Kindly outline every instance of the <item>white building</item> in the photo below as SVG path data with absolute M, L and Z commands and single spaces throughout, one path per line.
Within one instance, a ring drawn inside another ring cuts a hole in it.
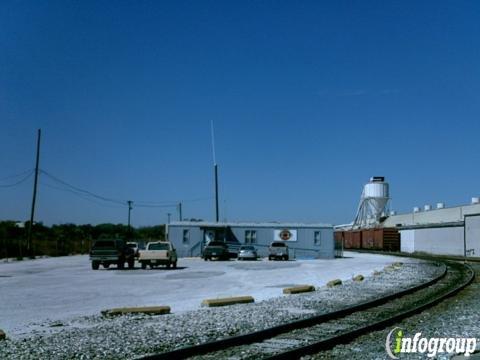
M 429 205 L 425 205 L 423 208 L 415 207 L 411 213 L 394 215 L 387 218 L 382 225 L 384 227 L 390 227 L 399 229 L 401 237 L 401 251 L 406 252 L 422 252 L 443 255 L 452 255 L 476 257 L 480 257 L 480 202 L 478 198 L 472 198 L 472 202 L 468 205 L 446 208 L 443 203 L 438 203 L 434 209 Z

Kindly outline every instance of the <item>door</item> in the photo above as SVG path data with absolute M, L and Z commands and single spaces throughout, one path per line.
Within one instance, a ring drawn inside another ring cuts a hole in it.
M 480 214 L 478 215 L 465 215 L 465 238 L 466 252 L 467 256 L 474 257 L 480 257 Z

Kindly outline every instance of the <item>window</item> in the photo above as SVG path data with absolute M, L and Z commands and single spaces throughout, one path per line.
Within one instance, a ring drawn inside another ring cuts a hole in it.
M 159 242 L 161 243 L 153 243 L 149 245 L 148 250 L 170 250 L 169 245 L 169 243 L 163 243 Z
M 252 244 L 256 243 L 256 231 L 254 230 L 246 230 L 245 233 L 245 243 L 248 244 Z
M 189 231 L 188 229 L 184 229 L 183 232 L 183 243 L 188 243 L 189 241 Z
M 319 231 L 315 231 L 314 234 L 314 245 L 320 245 L 321 241 L 321 232 Z

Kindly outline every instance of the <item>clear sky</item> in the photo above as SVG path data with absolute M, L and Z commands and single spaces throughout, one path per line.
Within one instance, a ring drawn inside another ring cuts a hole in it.
M 443 201 L 449 206 L 466 203 L 479 194 L 480 108 L 480 2 L 476 1 L 70 1 L 5 1 L 0 3 L 0 219 L 26 220 L 29 216 L 33 178 L 13 187 L 3 187 L 23 178 L 3 178 L 33 169 L 37 127 L 42 129 L 41 169 L 61 180 L 104 197 L 122 201 L 133 200 L 132 224 L 136 226 L 165 223 L 168 211 L 175 215 L 175 208 L 135 207 L 140 201 L 160 203 L 183 200 L 183 216 L 212 220 L 214 216 L 210 120 L 215 122 L 217 160 L 220 171 L 221 219 L 248 221 L 290 221 L 344 223 L 353 220 L 363 184 L 373 175 L 384 175 L 391 184 L 392 208 L 404 213 L 416 206 Z M 75 195 L 59 183 L 41 173 L 36 220 L 46 223 L 79 223 L 126 222 L 127 206 Z

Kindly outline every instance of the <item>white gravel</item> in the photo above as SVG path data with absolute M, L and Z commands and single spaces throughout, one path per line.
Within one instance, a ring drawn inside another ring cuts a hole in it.
M 381 270 L 386 265 L 399 259 L 394 257 L 366 254 L 346 253 L 347 258 L 330 260 L 316 260 L 239 262 L 235 261 L 221 262 L 206 262 L 200 259 L 179 259 L 179 269 L 173 270 L 158 269 L 152 270 L 143 270 L 137 265 L 134 271 L 127 270 L 119 271 L 114 268 L 91 271 L 88 256 L 77 256 L 31 260 L 19 262 L 0 263 L 0 327 L 12 338 L 16 339 L 30 335 L 33 330 L 37 330 L 47 324 L 60 322 L 67 323 L 78 316 L 97 315 L 102 310 L 114 307 L 129 306 L 170 305 L 174 313 L 198 309 L 203 299 L 211 298 L 244 295 L 252 295 L 257 302 L 281 295 L 283 287 L 299 284 L 309 284 L 321 287 L 334 278 L 346 280 L 357 274 L 369 275 L 375 270 Z
M 424 281 L 437 275 L 440 268 L 419 261 L 402 259 L 405 264 L 398 269 L 381 272 L 379 275 L 367 277 L 364 282 L 359 283 L 347 281 L 341 286 L 334 288 L 321 287 L 314 293 L 276 297 L 252 304 L 245 304 L 222 308 L 192 310 L 169 315 L 157 316 L 125 316 L 109 319 L 98 316 L 82 316 L 56 324 L 61 326 L 51 327 L 46 323 L 42 324 L 25 339 L 12 339 L 0 343 L 0 358 L 15 359 L 30 359 L 47 358 L 52 359 L 79 358 L 91 359 L 98 358 L 121 359 L 130 359 L 149 353 L 163 351 L 261 329 L 289 321 L 327 312 L 404 288 Z M 276 282 L 281 282 L 286 279 L 280 277 Z M 263 263 L 251 263 L 259 266 Z

